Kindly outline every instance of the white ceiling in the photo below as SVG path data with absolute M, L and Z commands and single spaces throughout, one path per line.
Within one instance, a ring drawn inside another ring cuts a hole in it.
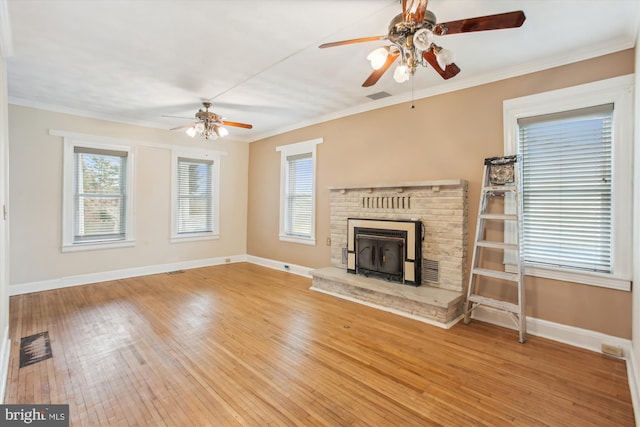
M 6 60 L 10 103 L 167 129 L 187 123 L 188 119 L 161 117 L 165 115 L 193 117 L 203 99 L 213 100 L 214 111 L 229 120 L 254 124 L 253 130 L 230 128 L 230 140 L 252 141 L 298 127 L 411 99 L 412 83 L 396 84 L 389 70 L 373 88 L 360 87 L 371 71 L 366 55 L 386 42 L 372 42 L 322 49 L 317 46 L 324 42 L 386 34 L 389 21 L 402 10 L 398 0 L 127 0 L 0 0 L 7 3 L 10 29 L 3 38 L 12 40 L 13 54 Z M 435 42 L 454 51 L 461 74 L 445 82 L 434 70 L 418 68 L 412 85 L 415 99 L 576 61 L 633 47 L 640 19 L 640 0 L 430 0 L 429 7 L 441 22 L 523 9 L 527 18 L 522 28 L 443 36 Z M 393 96 L 374 102 L 365 96 L 384 90 Z

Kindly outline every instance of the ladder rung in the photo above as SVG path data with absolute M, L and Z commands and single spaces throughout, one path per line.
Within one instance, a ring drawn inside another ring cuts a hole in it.
M 514 184 L 509 186 L 505 185 L 501 186 L 488 186 L 482 187 L 482 191 L 487 193 L 490 192 L 516 192 L 517 188 Z
M 502 271 L 485 269 L 481 268 L 472 268 L 472 274 L 489 277 L 512 281 L 516 282 L 520 282 L 520 275 L 516 273 L 510 273 Z
M 482 296 L 475 294 L 469 296 L 468 300 L 475 303 L 488 306 L 506 311 L 513 313 L 520 314 L 521 312 L 520 307 L 516 304 L 490 298 Z
M 515 221 L 518 219 L 516 214 L 505 214 L 487 213 L 483 213 L 479 215 L 481 219 L 498 220 L 510 220 Z
M 476 243 L 478 247 L 479 246 L 489 248 L 500 249 L 502 249 L 509 250 L 507 249 L 516 250 L 518 249 L 518 245 L 516 244 L 500 242 L 481 240 Z

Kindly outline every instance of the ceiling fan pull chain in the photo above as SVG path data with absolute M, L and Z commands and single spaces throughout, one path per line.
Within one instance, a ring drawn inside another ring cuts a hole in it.
M 411 109 L 415 109 L 414 98 L 414 75 L 412 75 L 411 78 Z

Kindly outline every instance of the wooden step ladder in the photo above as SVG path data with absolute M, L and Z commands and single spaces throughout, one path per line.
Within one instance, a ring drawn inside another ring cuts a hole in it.
M 469 283 L 464 310 L 464 323 L 468 324 L 474 309 L 482 305 L 507 312 L 514 321 L 519 332 L 519 340 L 522 344 L 526 338 L 526 318 L 524 310 L 525 301 L 524 282 L 524 268 L 521 262 L 522 258 L 522 231 L 521 168 L 516 156 L 494 157 L 485 159 L 481 193 Z M 479 293 L 478 277 L 485 277 L 489 280 L 497 279 L 514 283 L 517 287 L 517 303 L 509 302 L 484 296 Z M 506 250 L 513 253 L 513 271 L 498 270 L 480 267 L 479 262 L 481 248 L 485 248 L 503 251 L 503 258 Z M 485 240 L 487 221 L 495 221 L 514 224 L 515 243 L 510 243 Z M 507 210 L 507 204 L 512 203 L 506 195 L 513 195 L 512 199 L 515 204 L 515 214 L 487 212 L 491 199 L 497 197 L 505 197 L 502 213 Z

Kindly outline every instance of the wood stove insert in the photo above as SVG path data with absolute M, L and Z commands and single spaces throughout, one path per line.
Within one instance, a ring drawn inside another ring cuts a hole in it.
M 376 276 L 389 281 L 418 286 L 421 284 L 421 263 L 422 225 L 421 221 L 406 221 L 363 219 L 349 218 L 348 223 L 347 270 L 350 273 Z

